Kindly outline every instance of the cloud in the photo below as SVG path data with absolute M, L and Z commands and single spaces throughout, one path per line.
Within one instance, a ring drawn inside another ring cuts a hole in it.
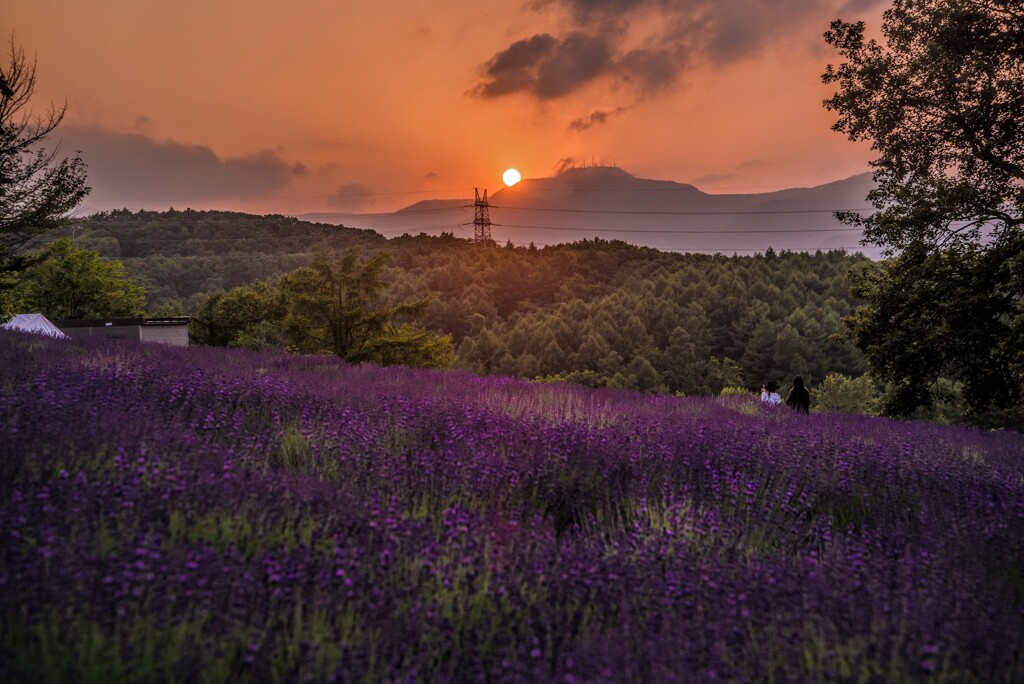
M 607 67 L 612 55 L 612 47 L 604 37 L 572 32 L 559 39 L 545 33 L 512 43 L 508 48 L 496 54 L 484 67 L 485 78 L 471 91 L 484 98 L 493 98 L 517 92 L 526 92 L 542 100 L 553 99 L 566 95 L 598 76 Z
M 541 33 L 512 43 L 481 66 L 481 80 L 469 92 L 489 99 L 521 92 L 542 101 L 566 96 L 595 81 L 604 81 L 634 103 L 678 84 L 683 71 L 694 61 L 724 64 L 759 55 L 770 46 L 783 42 L 801 41 L 813 46 L 830 20 L 841 11 L 859 12 L 873 7 L 883 0 L 791 0 L 781 3 L 776 0 L 534 0 L 527 6 L 534 10 L 555 8 L 568 24 L 564 34 Z
M 756 170 L 768 168 L 774 165 L 773 163 L 767 160 L 761 159 L 751 159 L 743 162 L 737 166 L 737 170 Z
M 733 171 L 722 173 L 714 173 L 708 174 L 692 179 L 691 183 L 697 186 L 713 185 L 723 183 L 735 181 L 743 177 L 743 172 L 762 170 L 771 167 L 773 163 L 760 159 L 751 159 L 743 162 L 736 166 Z
M 561 5 L 569 10 L 574 20 L 580 23 L 602 19 L 614 18 L 632 13 L 645 5 L 665 3 L 653 3 L 648 0 L 535 0 L 531 5 L 535 10 L 551 5 Z
M 272 151 L 266 150 L 245 157 L 221 158 L 209 146 L 181 143 L 171 140 L 158 140 L 144 135 L 113 132 L 99 127 L 80 127 L 66 126 L 59 129 L 64 150 L 78 150 L 86 163 L 89 182 L 93 189 L 87 200 L 89 204 L 104 208 L 150 206 L 166 203 L 188 204 L 220 199 L 238 199 L 257 198 L 282 188 L 305 168 L 301 163 L 289 164 Z
M 425 173 L 423 179 L 427 181 L 431 181 L 439 179 L 439 173 L 432 171 Z
M 370 206 L 375 202 L 374 195 L 370 188 L 363 184 L 358 182 L 353 182 L 339 186 L 334 194 L 328 198 L 328 203 L 335 209 L 346 211 L 358 211 L 366 208 Z
M 698 186 L 715 184 L 735 180 L 738 174 L 733 173 L 723 173 L 721 174 L 708 174 L 692 179 L 691 184 Z
M 839 16 L 843 17 L 854 13 L 859 14 L 872 10 L 888 1 L 886 0 L 847 0 L 843 6 L 839 10 Z
M 625 53 L 618 62 L 618 74 L 623 81 L 634 84 L 642 96 L 669 87 L 675 83 L 680 72 L 685 64 L 687 50 L 684 45 L 655 48 L 638 48 Z
M 573 120 L 569 125 L 569 129 L 580 132 L 584 131 L 592 127 L 606 123 L 609 118 L 620 115 L 628 109 L 624 107 L 619 107 L 612 110 L 595 110 L 590 115 Z

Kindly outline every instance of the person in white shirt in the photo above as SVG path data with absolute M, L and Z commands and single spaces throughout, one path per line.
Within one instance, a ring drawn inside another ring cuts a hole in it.
M 775 382 L 771 381 L 761 387 L 761 401 L 771 405 L 777 405 L 782 403 L 781 396 L 777 393 L 778 386 Z

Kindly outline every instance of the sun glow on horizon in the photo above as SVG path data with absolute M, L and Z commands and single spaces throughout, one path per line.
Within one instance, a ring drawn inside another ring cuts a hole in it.
M 510 187 L 521 181 L 522 177 L 519 171 L 513 168 L 509 168 L 502 174 L 502 179 L 506 186 Z

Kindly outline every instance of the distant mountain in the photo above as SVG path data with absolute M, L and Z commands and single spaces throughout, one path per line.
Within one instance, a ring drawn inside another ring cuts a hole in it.
M 524 180 L 515 186 L 499 190 L 489 197 L 493 239 L 502 244 L 509 240 L 519 244 L 534 243 L 540 245 L 579 241 L 585 238 L 615 239 L 668 251 L 752 254 L 766 249 L 808 251 L 844 248 L 877 257 L 878 250 L 859 246 L 860 232 L 838 222 L 833 215 L 836 210 L 868 210 L 866 196 L 872 187 L 870 172 L 815 187 L 751 194 L 708 194 L 689 184 L 638 178 L 617 167 L 572 168 L 554 177 Z M 373 229 L 386 235 L 450 232 L 472 238 L 473 199 L 425 200 L 390 214 L 357 215 L 311 214 L 299 218 Z

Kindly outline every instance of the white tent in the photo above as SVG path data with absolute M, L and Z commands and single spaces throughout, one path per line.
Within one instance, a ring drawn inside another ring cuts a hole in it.
M 65 334 L 43 315 L 38 313 L 32 314 L 17 314 L 9 321 L 2 326 L 3 329 L 17 330 L 30 333 L 43 334 L 55 337 L 64 338 Z

